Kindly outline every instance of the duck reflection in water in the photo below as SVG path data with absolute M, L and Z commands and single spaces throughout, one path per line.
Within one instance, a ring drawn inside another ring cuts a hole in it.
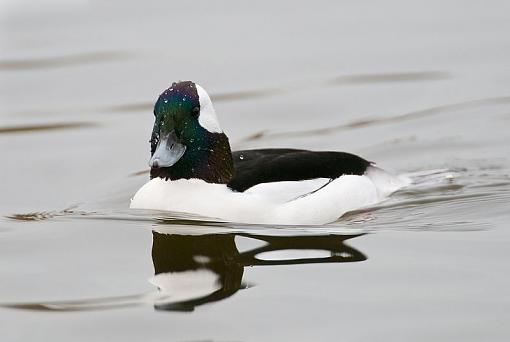
M 287 236 L 268 236 L 241 234 L 185 235 L 164 234 L 153 232 L 152 256 L 155 272 L 151 282 L 159 288 L 161 294 L 170 301 L 155 303 L 155 308 L 159 310 L 184 311 L 192 311 L 196 306 L 221 300 L 231 296 L 241 289 L 248 288 L 247 284 L 243 283 L 244 266 L 269 266 L 320 263 L 333 263 L 354 262 L 366 260 L 365 255 L 343 242 L 360 235 L 353 235 Z M 273 259 L 269 260 L 260 258 L 261 253 L 291 250 L 295 251 L 318 250 L 327 252 L 328 256 L 320 257 L 302 257 L 287 259 Z M 239 251 L 236 244 L 236 236 L 254 239 L 264 243 L 262 246 L 243 252 Z
M 149 281 L 159 288 L 157 292 L 146 293 L 126 296 L 47 302 L 18 303 L 0 304 L 3 307 L 27 310 L 48 311 L 73 311 L 98 310 L 145 305 L 154 305 L 156 310 L 179 311 L 192 311 L 199 305 L 220 301 L 233 295 L 239 290 L 248 288 L 247 284 L 243 283 L 244 268 L 248 266 L 270 266 L 321 263 L 335 263 L 354 262 L 366 260 L 365 254 L 343 243 L 360 235 L 273 236 L 242 233 L 195 235 L 165 234 L 153 231 L 152 257 L 155 275 Z M 263 258 L 266 253 L 279 252 L 284 255 L 305 253 L 309 250 L 325 252 L 323 257 Z M 257 247 L 241 252 L 236 243 L 236 236 L 257 240 Z

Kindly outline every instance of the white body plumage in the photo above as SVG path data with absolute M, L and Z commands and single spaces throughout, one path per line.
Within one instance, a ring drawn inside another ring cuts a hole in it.
M 377 167 L 370 166 L 363 176 L 345 175 L 333 180 L 321 178 L 311 180 L 276 182 L 259 184 L 243 192 L 232 191 L 224 184 L 213 184 L 197 179 L 182 179 L 173 181 L 156 178 L 148 182 L 136 193 L 131 202 L 131 208 L 144 209 L 153 209 L 197 214 L 206 217 L 233 222 L 282 224 L 287 225 L 322 224 L 334 221 L 349 211 L 373 205 L 383 200 L 392 193 L 408 184 L 408 180 L 402 177 L 394 176 Z

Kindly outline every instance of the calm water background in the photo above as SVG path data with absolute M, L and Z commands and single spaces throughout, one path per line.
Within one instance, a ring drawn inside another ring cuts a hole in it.
M 5 341 L 163 341 L 508 341 L 510 337 L 510 224 L 510 2 L 388 1 L 377 3 L 315 1 L 302 6 L 288 0 L 250 3 L 145 1 L 143 5 L 118 1 L 5 1 L 0 2 L 0 256 L 0 340 Z M 147 179 L 148 141 L 152 123 L 152 102 L 172 81 L 191 78 L 208 89 L 233 148 L 286 147 L 351 151 L 399 174 L 441 170 L 375 208 L 351 214 L 330 225 L 318 227 L 283 227 L 206 223 L 168 213 L 128 211 L 129 198 Z M 165 294 L 147 280 L 155 275 L 198 268 L 208 268 L 220 275 L 223 287 L 212 296 L 184 297 L 178 288 Z

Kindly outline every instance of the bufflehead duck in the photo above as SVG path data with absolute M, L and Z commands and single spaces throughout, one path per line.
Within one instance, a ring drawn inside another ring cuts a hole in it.
M 131 208 L 162 210 L 189 213 L 231 222 L 289 224 L 323 224 L 335 221 L 346 212 L 375 204 L 383 200 L 390 194 L 406 185 L 406 180 L 392 175 L 377 167 L 372 163 L 358 156 L 342 152 L 311 151 L 294 149 L 264 149 L 236 151 L 232 153 L 228 138 L 221 128 L 210 98 L 202 87 L 190 81 L 184 81 L 173 84 L 159 96 L 154 108 L 155 121 L 151 137 L 150 180 L 139 189 L 131 201 Z

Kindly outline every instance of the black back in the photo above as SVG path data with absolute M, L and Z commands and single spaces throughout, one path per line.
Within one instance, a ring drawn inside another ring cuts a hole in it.
M 327 178 L 334 179 L 346 174 L 357 175 L 362 175 L 371 164 L 371 162 L 352 154 L 341 152 L 321 152 L 293 149 L 260 149 L 258 150 L 246 150 L 233 152 L 234 168 L 235 169 L 234 176 L 228 184 L 230 188 L 236 191 L 242 192 L 257 184 L 282 181 L 295 181 L 319 178 Z

